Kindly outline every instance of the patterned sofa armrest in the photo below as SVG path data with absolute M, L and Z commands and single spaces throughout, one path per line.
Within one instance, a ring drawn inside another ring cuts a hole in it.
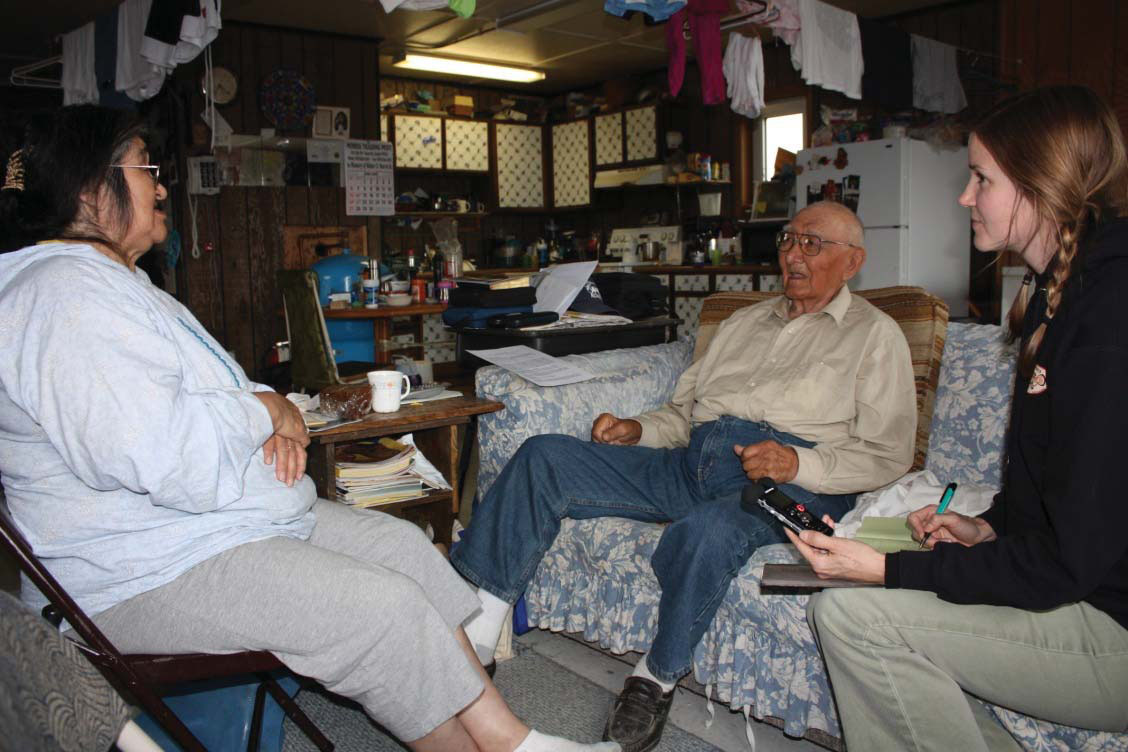
M 684 341 L 566 356 L 563 360 L 594 373 L 595 379 L 557 387 L 540 387 L 504 369 L 494 366 L 479 369 L 476 376 L 477 396 L 504 402 L 506 410 L 479 417 L 480 463 L 478 481 L 480 493 L 484 495 L 509 459 L 527 438 L 536 435 L 555 433 L 585 438 L 590 435 L 591 423 L 599 413 L 609 412 L 621 417 L 630 417 L 656 408 L 668 401 L 681 374 L 690 363 L 693 342 Z
M 1000 487 L 1004 438 L 1009 416 L 1018 344 L 1009 342 L 1005 331 L 1001 326 L 960 323 L 951 323 L 948 327 L 940 371 L 928 448 L 926 467 L 944 481 Z

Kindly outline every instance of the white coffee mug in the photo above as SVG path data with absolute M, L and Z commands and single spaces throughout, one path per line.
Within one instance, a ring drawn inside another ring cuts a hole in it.
M 381 413 L 394 412 L 400 408 L 401 399 L 409 394 L 411 390 L 410 381 L 406 374 L 393 370 L 368 372 L 367 377 L 372 392 L 371 401 L 372 411 Z

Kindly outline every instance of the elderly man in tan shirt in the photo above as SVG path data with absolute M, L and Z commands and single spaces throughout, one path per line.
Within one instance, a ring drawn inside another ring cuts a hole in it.
M 567 436 L 538 436 L 525 441 L 490 489 L 451 559 L 457 570 L 478 586 L 483 609 L 467 623 L 467 634 L 487 659 L 492 655 L 508 605 L 517 600 L 558 532 L 560 519 L 617 516 L 669 523 L 650 561 L 662 588 L 657 632 L 649 651 L 628 679 L 608 721 L 604 738 L 619 742 L 625 752 L 645 752 L 658 744 L 677 680 L 691 670 L 693 650 L 708 627 L 732 579 L 758 546 L 785 541 L 781 525 L 765 513 L 742 510 L 739 495 L 748 481 L 767 476 L 819 518 L 826 513 L 836 520 L 853 506 L 855 494 L 890 483 L 910 468 L 916 424 L 915 393 L 909 348 L 897 323 L 846 287 L 865 261 L 862 226 L 853 212 L 839 204 L 820 202 L 800 211 L 777 238 L 785 295 L 738 311 L 721 325 L 703 356 L 681 376 L 671 401 L 660 409 L 629 419 L 604 413 L 595 419 L 589 443 Z

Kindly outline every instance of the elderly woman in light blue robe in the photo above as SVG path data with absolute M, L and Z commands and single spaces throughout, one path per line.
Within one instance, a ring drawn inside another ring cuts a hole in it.
M 268 649 L 291 669 L 355 700 L 413 750 L 613 750 L 618 745 L 583 745 L 533 732 L 512 714 L 484 672 L 459 625 L 479 608 L 479 601 L 417 528 L 401 520 L 317 499 L 312 481 L 304 475 L 308 436 L 299 411 L 283 397 L 252 380 L 183 305 L 151 283 L 136 261 L 166 236 L 165 189 L 138 127 L 119 113 L 91 106 L 68 107 L 30 124 L 8 160 L 0 196 L 0 474 L 12 517 L 41 559 L 98 626 L 125 652 L 214 652 Z M 43 598 L 27 585 L 24 599 L 39 606 Z

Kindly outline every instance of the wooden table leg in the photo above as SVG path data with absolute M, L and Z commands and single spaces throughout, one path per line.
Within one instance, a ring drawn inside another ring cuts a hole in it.
M 450 505 L 446 503 L 435 503 L 427 506 L 426 511 L 427 520 L 431 524 L 434 534 L 434 541 L 445 545 L 449 551 L 452 541 L 452 535 L 453 523 L 455 518 Z
M 315 482 L 317 493 L 322 498 L 332 500 L 336 499 L 335 482 L 335 445 L 331 443 L 317 443 L 309 445 L 307 472 Z
M 392 362 L 386 352 L 382 347 L 383 343 L 390 339 L 391 325 L 391 320 L 387 318 L 373 318 L 374 352 L 373 362 L 379 365 L 387 365 Z

